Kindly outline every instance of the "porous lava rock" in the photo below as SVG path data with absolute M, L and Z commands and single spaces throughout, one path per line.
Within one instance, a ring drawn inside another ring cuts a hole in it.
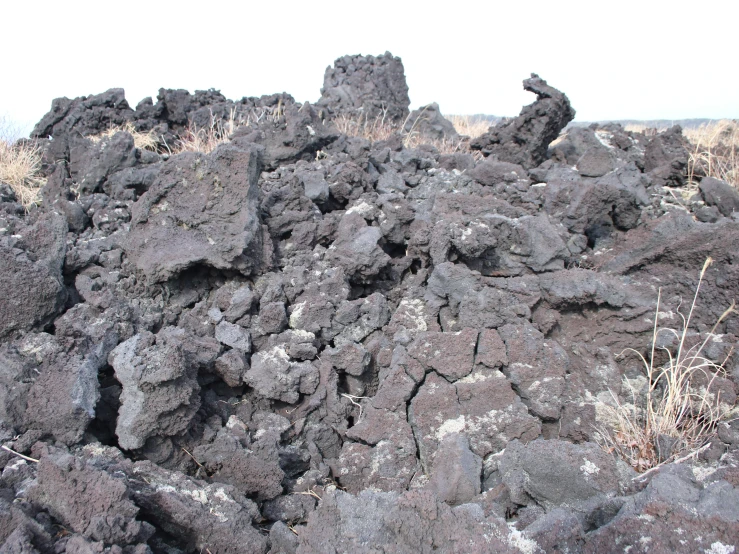
M 163 281 L 196 264 L 204 264 L 220 269 L 233 269 L 249 274 L 261 259 L 261 229 L 257 213 L 259 161 L 258 150 L 222 145 L 210 156 L 192 153 L 179 154 L 168 161 L 151 187 L 133 206 L 131 228 L 124 249 L 134 265 L 153 281 Z
M 690 382 L 691 391 L 719 401 L 728 414 L 739 393 L 739 320 L 728 308 L 739 295 L 737 204 L 729 184 L 698 174 L 700 194 L 687 195 L 684 140 L 680 128 L 642 134 L 611 123 L 564 127 L 575 115 L 566 96 L 535 76 L 524 83 L 538 100 L 471 143 L 455 134 L 432 103 L 408 118 L 409 99 L 401 61 L 389 55 L 341 57 L 329 71 L 319 104 L 298 103 L 286 93 L 230 100 L 219 92 L 163 89 L 131 110 L 121 90 L 56 102 L 33 132 L 43 152 L 42 172 L 49 178 L 38 203 L 24 208 L 10 187 L 0 183 L 0 526 L 0 552 L 220 553 L 399 552 L 729 552 L 736 549 L 739 441 L 736 422 L 722 421 L 700 452 L 686 458 L 671 435 L 658 438 L 660 467 L 639 474 L 602 435 L 619 429 L 610 415 L 619 405 L 638 415 L 648 383 L 640 355 L 658 365 L 677 355 L 681 325 L 708 255 L 684 345 L 726 370 L 715 374 L 707 361 Z M 236 128 L 211 152 L 175 153 L 182 140 L 199 129 L 227 129 Z M 383 141 L 340 133 L 348 121 L 394 125 L 398 132 Z M 156 146 L 136 147 L 139 132 L 150 132 Z
M 324 74 L 324 83 L 318 105 L 335 114 L 346 113 L 361 113 L 369 122 L 375 118 L 381 118 L 401 124 L 409 114 L 410 101 L 402 62 L 400 58 L 394 56 L 389 52 L 379 56 L 344 56 L 336 60 L 333 67 L 329 66 Z
M 524 80 L 524 89 L 535 94 L 538 98 L 534 103 L 524 107 L 519 116 L 506 123 L 493 127 L 486 133 L 470 142 L 470 148 L 481 151 L 485 156 L 492 156 L 499 161 L 517 164 L 527 169 L 534 168 L 546 160 L 548 147 L 557 137 L 562 129 L 575 118 L 575 112 L 566 95 L 551 86 L 537 75 L 532 73 L 531 78 Z

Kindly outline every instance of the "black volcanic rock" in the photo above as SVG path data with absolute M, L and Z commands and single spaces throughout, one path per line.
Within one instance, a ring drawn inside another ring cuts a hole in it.
M 575 112 L 565 94 L 550 86 L 537 75 L 532 73 L 531 78 L 524 80 L 524 89 L 537 94 L 537 99 L 534 103 L 524 107 L 519 116 L 507 122 L 490 128 L 488 132 L 470 142 L 470 147 L 475 150 L 480 150 L 486 156 L 492 156 L 499 161 L 508 162 L 520 165 L 527 169 L 533 168 L 545 161 L 550 143 L 556 139 L 560 132 L 575 116 Z

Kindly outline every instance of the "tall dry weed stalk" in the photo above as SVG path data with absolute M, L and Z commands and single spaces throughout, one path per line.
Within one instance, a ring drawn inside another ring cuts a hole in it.
M 688 173 L 689 181 L 693 182 L 696 176 L 706 176 L 718 178 L 739 188 L 739 120 L 720 120 L 720 121 L 702 125 L 694 129 L 686 129 L 682 132 L 691 144 L 689 152 Z
M 716 379 L 726 374 L 724 367 L 728 356 L 721 365 L 704 356 L 705 347 L 714 334 L 719 324 L 735 310 L 734 302 L 724 311 L 705 338 L 692 346 L 688 346 L 687 339 L 698 296 L 705 273 L 713 260 L 709 257 L 702 268 L 688 316 L 677 310 L 682 320 L 682 329 L 659 328 L 661 289 L 658 295 L 650 354 L 648 359 L 635 349 L 626 349 L 639 357 L 645 371 L 646 380 L 644 390 L 639 391 L 628 381 L 624 381 L 631 394 L 631 403 L 624 403 L 611 391 L 612 403 L 602 403 L 597 406 L 599 414 L 608 423 L 596 431 L 596 438 L 606 450 L 616 453 L 639 472 L 645 472 L 665 463 L 693 456 L 706 446 L 715 434 L 719 423 L 734 415 L 735 408 L 724 403 L 714 385 Z M 659 347 L 666 353 L 667 362 L 660 366 L 655 366 L 655 356 L 662 333 L 673 334 L 678 344 L 675 354 L 668 347 Z

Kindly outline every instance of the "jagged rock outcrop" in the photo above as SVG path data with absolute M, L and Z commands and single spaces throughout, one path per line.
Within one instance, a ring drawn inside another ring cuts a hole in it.
M 486 156 L 491 156 L 500 161 L 517 164 L 529 169 L 536 167 L 546 159 L 549 146 L 569 122 L 575 118 L 575 112 L 566 95 L 549 85 L 537 75 L 532 73 L 531 78 L 524 80 L 524 89 L 537 95 L 537 99 L 534 103 L 524 107 L 519 116 L 507 122 L 491 128 L 488 132 L 470 142 L 470 147 L 475 150 L 479 150 Z
M 321 96 L 317 105 L 326 109 L 333 114 L 347 113 L 360 114 L 369 121 L 380 118 L 401 124 L 409 114 L 410 101 L 402 61 L 389 52 L 378 56 L 345 56 L 336 60 L 333 67 L 326 68 Z
M 681 346 L 667 328 L 679 329 L 707 254 L 715 261 L 705 271 L 684 344 L 725 370 L 702 363 L 689 389 L 728 415 L 739 394 L 739 319 L 726 309 L 739 295 L 737 194 L 728 184 L 704 176 L 694 197 L 685 196 L 681 130 L 646 135 L 609 124 L 569 129 L 553 147 L 551 141 L 575 114 L 566 97 L 535 76 L 524 83 L 539 99 L 473 143 L 484 159 L 454 138 L 454 153 L 422 141 L 454 136 L 433 103 L 407 129 L 421 145 L 409 149 L 399 135 L 380 141 L 344 135 L 329 120 L 344 113 L 404 122 L 409 104 L 401 61 L 389 56 L 346 57 L 328 69 L 321 102 L 300 105 L 285 93 L 231 101 L 217 91 L 162 90 L 132 110 L 119 90 L 73 100 L 57 100 L 37 128 L 49 178 L 40 203 L 25 209 L 10 188 L 0 183 L 0 443 L 0 552 L 150 553 L 469 552 L 729 552 L 736 549 L 739 428 L 730 418 L 716 425 L 697 454 L 685 457 L 674 431 L 641 448 L 635 468 L 668 461 L 649 473 L 637 473 L 617 448 L 604 448 L 603 432 L 619 430 L 612 411 L 640 414 L 647 378 L 636 352 L 660 365 Z M 237 125 L 237 130 L 211 152 L 175 154 L 169 148 L 197 127 Z M 159 143 L 150 150 L 135 146 L 140 131 L 151 131 Z M 94 136 L 124 122 L 127 128 L 109 136 Z

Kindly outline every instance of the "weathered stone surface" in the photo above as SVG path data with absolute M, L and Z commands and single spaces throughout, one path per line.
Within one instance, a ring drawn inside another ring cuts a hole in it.
M 193 265 L 202 264 L 221 269 L 233 269 L 249 274 L 262 260 L 261 229 L 257 212 L 258 195 L 259 153 L 254 149 L 242 148 L 231 145 L 222 145 L 210 155 L 187 153 L 172 157 L 162 168 L 155 182 L 133 207 L 131 229 L 124 246 L 128 258 L 152 281 L 165 281 Z
M 361 113 L 369 122 L 378 117 L 401 123 L 408 115 L 410 102 L 402 60 L 387 52 L 379 56 L 345 56 L 336 60 L 333 67 L 328 67 L 325 73 L 321 99 L 317 103 L 319 107 L 324 107 L 333 113 Z
M 459 434 L 453 433 L 442 438 L 432 467 L 429 483 L 440 500 L 454 506 L 468 502 L 480 493 L 482 469 L 482 459 L 471 451 L 466 436 Z
M 126 449 L 140 449 L 149 437 L 175 435 L 187 429 L 193 416 L 200 406 L 199 387 L 196 378 L 197 368 L 188 361 L 181 345 L 173 341 L 167 341 L 145 331 L 118 345 L 111 353 L 109 359 L 115 371 L 116 377 L 123 387 L 116 432 L 120 446 Z
M 35 502 L 45 505 L 53 516 L 75 531 L 89 538 L 111 544 L 128 544 L 146 541 L 153 532 L 152 526 L 136 519 L 139 509 L 130 498 L 126 479 L 116 478 L 106 472 L 94 468 L 78 458 L 65 453 L 55 452 L 40 458 L 37 484 L 31 490 L 30 496 Z
M 644 158 L 644 169 L 650 176 L 655 183 L 664 186 L 680 186 L 685 185 L 690 147 L 687 141 L 682 134 L 682 129 L 679 125 L 675 125 L 667 131 L 657 134 L 646 143 Z
M 595 443 L 584 443 L 579 445 L 557 440 L 537 440 L 524 445 L 518 441 L 513 441 L 507 446 L 499 464 L 499 468 L 503 481 L 509 488 L 512 500 L 519 504 L 529 504 L 532 499 L 549 511 L 557 507 L 576 508 L 579 504 L 590 499 L 611 496 L 619 493 L 619 476 L 614 459 Z
M 569 369 L 569 358 L 563 348 L 553 340 L 545 340 L 543 335 L 530 325 L 506 325 L 499 330 L 507 350 L 508 364 L 503 370 L 532 414 L 544 419 L 557 420 L 566 399 L 565 394 L 567 385 L 565 377 Z
M 530 415 L 503 375 L 497 370 L 475 372 L 452 385 L 433 373 L 429 374 L 411 403 L 408 417 L 418 444 L 420 459 L 425 468 L 430 468 L 441 442 L 446 435 L 457 433 L 465 435 L 469 440 L 472 451 L 480 457 L 502 450 L 514 437 L 529 442 L 540 434 L 540 422 Z
M 575 116 L 575 111 L 564 94 L 550 86 L 536 74 L 532 74 L 530 79 L 524 80 L 524 89 L 537 94 L 537 100 L 532 104 L 524 107 L 518 117 L 506 123 L 493 127 L 486 133 L 470 142 L 471 148 L 482 151 L 484 155 L 491 156 L 500 161 L 514 163 L 529 169 L 537 166 L 545 160 L 549 144 L 557 137 L 559 133 Z
M 221 429 L 213 443 L 197 447 L 192 453 L 206 468 L 214 481 L 232 485 L 247 494 L 254 495 L 260 499 L 271 499 L 281 494 L 283 490 L 281 484 L 284 474 L 279 465 L 277 446 L 278 437 L 273 433 L 264 433 L 255 443 L 250 443 L 243 434 L 226 429 Z M 230 428 L 237 430 L 239 425 L 235 422 Z
M 456 380 L 467 376 L 473 369 L 475 349 L 477 344 L 478 332 L 474 329 L 465 329 L 457 333 L 438 333 L 428 332 L 420 334 L 408 349 L 409 355 L 415 358 L 428 370 L 434 370 L 450 380 Z
M 187 477 L 181 473 L 167 471 L 149 462 L 136 462 L 132 472 L 138 479 L 131 484 L 133 498 L 147 519 L 182 541 L 186 551 L 199 551 L 208 547 L 213 552 L 231 552 L 236 544 L 240 551 L 250 554 L 264 554 L 267 550 L 267 541 L 251 523 L 259 517 L 257 506 L 234 487 L 219 483 L 209 484 Z
M 66 251 L 66 241 L 67 225 L 63 217 L 53 212 L 41 216 L 33 225 L 20 225 L 16 230 L 16 234 L 0 234 L 0 280 L 3 284 L 4 293 L 0 295 L 0 338 L 5 337 L 14 332 L 29 330 L 34 327 L 46 324 L 61 310 L 67 297 L 67 293 L 62 280 L 62 268 Z
M 644 491 L 628 499 L 616 516 L 608 523 L 587 536 L 583 552 L 594 553 L 609 549 L 617 539 L 624 548 L 631 546 L 634 551 L 644 550 L 645 545 L 651 546 L 650 551 L 658 547 L 666 552 L 685 553 L 700 551 L 707 552 L 731 552 L 737 545 L 736 538 L 739 534 L 739 515 L 738 510 L 739 491 L 725 480 L 705 484 L 697 483 L 687 468 L 676 466 L 672 468 L 666 468 L 654 476 Z
M 723 216 L 731 217 L 734 212 L 739 212 L 739 192 L 733 187 L 727 183 L 711 177 L 704 177 L 699 186 L 701 194 L 707 205 L 716 207 Z
M 362 419 L 353 427 L 347 431 L 347 438 L 359 442 L 344 442 L 338 462 L 336 474 L 339 481 L 349 492 L 356 493 L 368 488 L 384 491 L 405 491 L 418 468 L 415 445 L 411 428 L 403 414 L 368 407 L 363 410 Z
M 412 111 L 405 122 L 403 130 L 410 136 L 420 136 L 425 139 L 434 140 L 453 140 L 459 136 L 453 124 L 443 116 L 437 103 L 432 103 Z
M 503 520 L 485 516 L 479 506 L 467 505 L 452 508 L 440 502 L 428 491 L 412 491 L 403 494 L 365 491 L 356 496 L 336 490 L 325 495 L 320 507 L 310 515 L 306 527 L 299 537 L 298 551 L 305 554 L 320 553 L 329 551 L 367 553 L 380 550 L 389 554 L 399 554 L 407 552 L 417 552 L 425 554 L 437 551 L 454 552 L 514 552 L 517 536 L 511 533 Z
M 261 396 L 289 403 L 297 402 L 300 394 L 310 394 L 314 392 L 318 384 L 318 369 L 310 362 L 292 362 L 283 346 L 277 346 L 268 351 L 255 353 L 252 357 L 251 367 L 246 373 L 244 379 L 247 384 L 255 389 Z

